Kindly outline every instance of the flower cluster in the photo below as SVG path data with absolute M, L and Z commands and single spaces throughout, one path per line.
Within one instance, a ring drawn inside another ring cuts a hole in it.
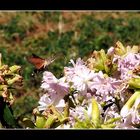
M 20 74 L 21 67 L 17 65 L 14 65 L 9 67 L 8 65 L 2 64 L 1 57 L 2 57 L 0 53 L 0 97 L 2 97 L 3 98 L 5 102 L 9 103 L 10 105 L 12 104 L 14 100 L 13 95 L 10 89 L 14 88 L 15 85 L 19 85 L 20 87 L 22 85 L 22 81 L 23 79 L 21 75 Z
M 140 78 L 139 74 L 140 70 L 140 58 L 139 47 L 137 46 L 129 47 L 131 46 L 124 47 L 121 42 L 118 41 L 115 46 L 108 49 L 107 53 L 103 50 L 98 51 L 94 51 L 92 55 L 85 62 L 80 58 L 78 58 L 75 63 L 74 60 L 70 60 L 71 65 L 67 67 L 64 67 L 64 73 L 62 78 L 57 78 L 50 72 L 46 70 L 43 74 L 43 78 L 41 87 L 44 91 L 44 93 L 41 97 L 39 101 L 39 105 L 35 114 L 37 117 L 35 125 L 40 128 L 56 128 L 54 129 L 63 128 L 112 128 L 116 129 L 123 128 L 132 128 L 136 129 L 139 128 L 140 124 Z
M 12 106 L 14 102 L 14 89 L 16 89 L 19 85 L 19 87 L 23 85 L 22 84 L 23 79 L 21 75 L 20 74 L 21 67 L 17 65 L 10 66 L 3 64 L 1 60 L 2 56 L 0 52 L 0 128 L 14 128 L 18 126 L 14 116 L 13 113 Z

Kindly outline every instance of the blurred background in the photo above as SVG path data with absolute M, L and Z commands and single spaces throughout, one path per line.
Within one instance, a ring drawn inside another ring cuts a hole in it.
M 33 53 L 43 58 L 47 58 L 51 56 L 56 53 L 62 53 L 64 57 L 57 60 L 49 66 L 49 70 L 58 78 L 62 76 L 63 72 L 63 67 L 69 65 L 69 61 L 71 58 L 75 60 L 79 57 L 86 59 L 90 55 L 92 51 L 97 50 L 103 49 L 107 50 L 111 46 L 112 46 L 119 40 L 125 45 L 140 45 L 140 12 L 119 11 L 115 12 L 111 11 L 102 11 L 104 12 L 96 11 L 43 11 L 23 11 L 21 12 L 15 11 L 8 12 L 0 12 L 0 53 L 2 53 L 2 62 L 11 66 L 15 64 L 20 65 L 22 69 L 21 73 L 24 79 L 23 86 L 17 89 L 14 94 L 15 98 L 15 101 L 12 107 L 16 118 L 22 115 L 30 117 L 34 108 L 38 106 L 38 102 L 40 95 L 41 91 L 40 87 L 42 78 L 42 75 L 35 78 L 31 76 L 33 71 L 33 66 L 25 58 Z

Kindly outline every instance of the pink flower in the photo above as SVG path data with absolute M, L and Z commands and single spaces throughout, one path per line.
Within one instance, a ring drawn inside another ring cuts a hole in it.
M 118 70 L 120 73 L 120 78 L 124 80 L 126 79 L 126 80 L 131 78 L 133 76 L 131 71 L 135 69 L 139 64 L 140 66 L 140 54 L 130 53 L 127 54 L 127 55 L 123 57 L 117 56 L 116 55 L 113 61 L 118 64 Z M 114 61 L 118 60 L 117 61 L 117 62 Z
M 57 79 L 51 72 L 45 71 L 43 74 L 43 79 L 41 87 L 42 88 L 46 91 L 46 94 L 42 96 L 39 102 L 39 105 L 40 103 L 43 107 L 40 107 L 40 109 L 43 108 L 44 110 L 44 105 L 46 104 L 46 107 L 51 104 L 59 106 L 59 102 L 61 104 L 63 100 L 64 103 L 63 99 L 65 96 L 66 95 L 69 93 L 69 87 L 68 83 L 65 82 L 65 77 L 60 78 L 62 79 Z
M 140 106 L 139 108 L 140 102 L 140 97 L 138 98 L 137 98 L 134 104 L 131 109 L 126 108 L 124 109 L 123 107 L 123 112 L 121 109 L 120 115 L 122 116 L 123 128 L 125 126 L 129 126 L 130 128 L 130 125 L 133 129 L 135 126 L 136 125 L 140 125 Z
M 86 117 L 89 116 L 87 117 L 91 118 L 92 109 L 92 105 L 90 102 L 89 104 L 82 106 L 78 105 L 74 108 L 70 108 L 70 113 L 69 117 L 70 121 L 69 122 L 71 126 L 75 126 L 74 125 L 76 121 L 76 119 L 79 119 L 81 121 L 85 121 Z
M 39 106 L 38 107 L 39 111 L 41 111 L 45 110 L 51 105 L 55 105 L 55 106 L 59 111 L 63 111 L 63 109 L 65 106 L 65 101 L 63 99 L 57 100 L 57 96 L 50 96 L 46 94 L 45 94 L 40 98 L 39 102 Z
M 83 94 L 86 94 L 87 93 L 88 85 L 88 83 L 89 85 L 95 75 L 94 71 L 92 70 L 91 70 L 85 66 L 83 61 L 79 58 L 76 62 L 75 64 L 73 60 L 71 60 L 71 62 L 73 65 L 73 67 L 65 67 L 64 70 L 65 75 L 67 82 L 74 84 L 72 86 L 72 87 L 77 90 Z
M 100 100 L 105 101 L 113 100 L 114 96 L 115 98 L 116 93 L 121 91 L 121 88 L 119 91 L 119 87 L 122 85 L 122 81 L 121 80 L 117 80 L 113 78 L 109 77 L 105 77 L 103 73 L 102 72 L 101 70 L 100 72 L 96 74 L 96 78 L 95 76 L 93 80 L 90 84 L 90 88 L 92 92 L 93 90 L 95 93 L 95 97 L 96 95 L 101 97 Z
M 65 95 L 68 94 L 69 90 L 69 86 L 68 83 L 65 82 L 65 77 L 63 77 L 59 79 L 56 78 L 51 72 L 45 71 L 43 74 L 43 79 L 41 87 L 42 88 L 48 91 L 52 91 L 53 90 L 58 94 L 61 96 L 61 95 Z
M 115 118 L 120 117 L 118 107 L 114 104 L 110 107 L 108 107 L 104 113 L 104 121 L 106 121 L 111 118 Z
M 111 56 L 114 55 L 115 49 L 114 47 L 110 47 L 107 52 L 107 55 Z
M 73 60 L 70 60 L 70 63 L 74 66 L 70 67 L 64 67 L 64 73 L 67 78 L 67 79 L 71 80 L 73 78 L 73 74 L 75 74 L 77 70 L 78 70 L 82 69 L 86 67 L 84 64 L 84 61 L 80 58 L 78 58 L 75 64 Z
M 92 97 L 94 95 L 97 100 L 100 101 L 105 101 L 114 100 L 113 98 L 115 97 L 116 93 L 120 93 L 122 92 L 120 88 L 121 86 L 122 88 L 123 81 L 121 80 L 117 80 L 117 79 L 105 76 L 102 71 L 100 71 L 97 73 L 90 69 L 85 66 L 83 61 L 79 58 L 75 63 L 71 60 L 73 67 L 67 68 L 69 67 L 65 67 L 64 71 L 65 73 L 66 81 L 70 83 L 72 83 L 72 87 L 77 90 L 77 91 L 81 93 L 77 95 L 79 96 L 74 96 L 77 98 L 80 96 L 84 96 L 88 98 Z
M 52 83 L 57 83 L 58 80 L 57 79 L 51 72 L 45 71 L 43 74 L 43 79 L 42 83 L 41 88 L 46 89 L 50 88 L 49 87 L 49 84 Z

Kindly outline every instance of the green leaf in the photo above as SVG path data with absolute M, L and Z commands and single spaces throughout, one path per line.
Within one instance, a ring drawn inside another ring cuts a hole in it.
M 116 117 L 118 118 L 111 118 L 107 120 L 104 124 L 105 125 L 113 123 L 121 119 L 121 117 Z
M 101 127 L 103 129 L 111 129 L 116 127 L 116 124 L 102 124 Z
M 47 128 L 51 128 L 51 127 L 56 120 L 57 118 L 53 115 L 49 115 L 46 122 L 45 123 L 44 127 Z
M 25 128 L 29 127 L 30 128 L 35 128 L 35 124 L 29 119 L 28 118 L 24 118 L 22 122 Z
M 37 116 L 36 119 L 36 127 L 39 128 L 44 128 L 45 124 L 47 120 L 44 116 Z
M 3 117 L 4 119 L 7 123 L 9 125 L 13 127 L 16 127 L 16 123 L 15 119 L 10 110 L 8 106 L 9 105 L 5 105 Z

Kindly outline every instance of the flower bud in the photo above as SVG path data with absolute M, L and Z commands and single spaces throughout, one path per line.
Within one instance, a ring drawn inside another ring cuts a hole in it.
M 99 127 L 100 125 L 100 111 L 98 105 L 98 104 L 94 98 L 92 100 L 92 120 L 95 126 L 95 127 Z
M 140 88 L 140 78 L 131 78 L 128 82 L 130 88 L 135 88 L 133 89 L 137 88 Z
M 122 117 L 124 117 L 128 115 L 129 111 L 132 107 L 134 104 L 136 100 L 136 99 L 140 97 L 140 91 L 136 91 L 129 99 L 126 103 L 122 108 L 120 113 Z
M 8 85 L 11 85 L 16 82 L 21 82 L 22 81 L 22 77 L 20 75 L 16 75 L 14 78 L 7 80 Z

